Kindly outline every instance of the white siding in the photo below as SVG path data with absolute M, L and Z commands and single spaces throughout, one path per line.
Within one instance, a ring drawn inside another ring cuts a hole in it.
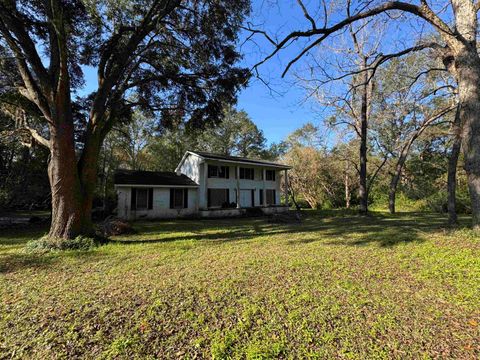
M 197 196 L 198 192 L 197 188 L 188 188 L 188 208 L 178 209 L 170 209 L 170 188 L 158 187 L 153 187 L 153 209 L 149 210 L 130 210 L 131 192 L 131 187 L 117 187 L 118 201 L 118 217 L 128 219 L 151 218 L 170 218 L 186 216 L 197 214 L 198 210 L 197 203 Z
M 282 171 L 271 168 L 251 165 L 242 165 L 239 167 L 247 167 L 255 169 L 254 180 L 244 179 L 240 179 L 239 182 L 240 190 L 255 190 L 255 206 L 260 206 L 260 189 L 276 189 L 276 205 L 280 204 L 281 189 L 280 180 Z M 237 180 L 235 177 L 236 165 L 214 161 L 207 161 L 201 166 L 201 172 L 203 176 L 203 168 L 209 165 L 207 164 L 229 167 L 229 179 L 219 178 L 211 178 L 205 177 L 206 184 L 200 183 L 200 209 L 203 209 L 207 207 L 207 194 L 206 189 L 210 188 L 223 189 L 229 189 L 230 198 L 230 202 L 236 202 L 235 193 L 237 186 Z M 276 170 L 275 181 L 262 180 L 262 169 Z M 205 192 L 201 191 L 205 188 Z M 205 196 L 203 200 L 201 196 Z
M 147 218 L 166 218 L 186 216 L 198 214 L 203 215 L 199 210 L 207 209 L 207 203 L 208 189 L 229 189 L 229 203 L 236 203 L 236 192 L 237 186 L 236 171 L 237 165 L 234 163 L 210 160 L 206 160 L 194 154 L 188 154 L 182 164 L 178 169 L 177 173 L 186 175 L 198 184 L 199 188 L 190 188 L 188 198 L 188 208 L 180 209 L 170 209 L 170 188 L 166 187 L 154 187 L 153 200 L 153 209 L 149 210 L 130 210 L 131 187 L 127 186 L 121 186 L 117 187 L 118 200 L 118 216 L 126 219 Z M 266 189 L 276 189 L 276 205 L 280 205 L 280 200 L 282 192 L 281 185 L 281 180 L 284 170 L 260 165 L 254 165 L 240 164 L 239 167 L 254 168 L 254 180 L 244 179 L 239 179 L 239 186 L 240 190 L 254 190 L 254 206 L 263 206 L 260 202 L 260 189 L 264 189 L 264 199 L 266 199 Z M 208 173 L 207 168 L 208 164 L 220 166 L 227 166 L 229 170 L 229 178 L 208 178 Z M 273 170 L 276 172 L 275 181 L 262 180 L 262 172 L 265 170 Z
M 202 159 L 196 155 L 188 154 L 181 166 L 176 173 L 183 174 L 192 179 L 195 183 L 200 184 L 201 179 L 201 175 L 200 170 L 201 169 L 200 164 L 202 163 Z

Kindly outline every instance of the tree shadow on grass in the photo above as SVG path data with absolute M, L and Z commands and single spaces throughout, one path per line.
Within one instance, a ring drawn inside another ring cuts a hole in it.
M 164 223 L 156 224 L 150 224 L 147 231 L 140 234 L 136 239 L 134 234 L 127 239 L 114 239 L 109 242 L 126 245 L 133 244 L 165 243 L 176 241 L 201 241 L 219 243 L 248 240 L 261 236 L 274 236 L 279 235 L 291 238 L 287 243 L 291 245 L 314 242 L 322 242 L 326 245 L 344 245 L 359 246 L 376 243 L 384 248 L 404 243 L 424 241 L 425 234 L 441 231 L 445 224 L 445 218 L 437 214 L 413 213 L 399 214 L 392 216 L 381 214 L 376 214 L 366 217 L 348 214 L 347 215 L 323 217 L 321 212 L 306 212 L 302 224 L 276 224 L 268 222 L 264 219 L 246 219 L 210 220 L 196 221 L 190 225 L 187 221 L 181 222 L 168 222 L 168 229 L 163 228 Z M 182 233 L 176 236 L 167 236 L 182 230 L 188 234 Z M 139 224 L 141 229 L 146 229 L 143 224 Z M 163 229 L 159 232 L 159 225 Z M 153 234 L 149 237 L 149 233 Z
M 317 242 L 327 245 L 364 246 L 376 244 L 381 247 L 391 247 L 402 244 L 425 241 L 429 234 L 445 230 L 446 218 L 438 214 L 416 213 L 406 213 L 393 216 L 378 213 L 367 217 L 349 214 L 340 214 L 309 211 L 304 213 L 304 218 L 301 224 L 280 224 L 268 222 L 266 218 L 198 220 L 184 220 L 136 223 L 134 227 L 140 230 L 140 234 L 110 240 L 109 243 L 123 245 L 165 243 L 179 241 L 193 241 L 208 245 L 227 243 L 235 241 L 248 241 L 260 237 L 278 236 L 281 240 L 287 239 L 286 244 L 295 245 Z M 78 251 L 61 253 L 54 255 L 38 255 L 19 252 L 16 248 L 30 240 L 45 234 L 46 228 L 39 228 L 34 231 L 28 229 L 0 235 L 0 274 L 20 270 L 24 268 L 43 268 L 52 265 L 64 257 L 75 257 L 85 261 L 96 261 L 99 256 L 109 256 L 104 253 L 95 251 L 85 252 Z M 467 227 L 468 220 L 464 216 L 461 227 Z
M 321 238 L 315 239 L 309 238 L 290 241 L 290 244 L 323 241 L 325 245 L 364 246 L 370 244 L 376 244 L 381 247 L 391 247 L 402 244 L 425 241 L 429 234 L 431 234 L 446 230 L 446 218 L 442 215 L 430 213 L 398 213 L 395 215 L 377 213 L 369 216 L 354 216 L 334 217 L 324 218 L 320 225 L 312 225 L 311 229 L 315 228 L 320 232 Z M 458 228 L 466 227 L 466 219 L 462 219 L 462 223 Z
M 54 257 L 35 254 L 21 254 L 15 253 L 13 254 L 0 255 L 0 274 L 4 274 L 13 272 L 21 270 L 28 268 L 39 268 L 37 269 L 45 268 L 49 266 L 55 261 Z
M 39 253 L 29 253 L 22 249 L 17 252 L 11 253 L 0 254 L 0 274 L 4 274 L 19 271 L 26 269 L 42 270 L 44 269 L 51 268 L 62 261 L 67 258 L 73 258 L 78 260 L 81 262 L 93 262 L 108 255 L 94 251 L 84 250 L 75 250 Z

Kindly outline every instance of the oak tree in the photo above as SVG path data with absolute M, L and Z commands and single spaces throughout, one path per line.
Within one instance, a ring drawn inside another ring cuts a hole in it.
M 245 83 L 248 72 L 237 65 L 240 56 L 235 49 L 239 27 L 249 10 L 249 2 L 244 0 L 136 0 L 121 2 L 106 0 L 5 0 L 0 3 L 0 40 L 13 58 L 20 78 L 16 85 L 20 94 L 37 108 L 48 133 L 39 140 L 51 151 L 48 171 L 52 197 L 52 219 L 49 237 L 68 238 L 93 234 L 91 215 L 93 194 L 97 177 L 97 163 L 103 140 L 116 123 L 129 117 L 134 109 L 138 108 L 156 115 L 165 123 L 179 114 L 195 126 L 219 117 L 225 103 L 233 103 L 237 89 Z M 88 66 L 96 71 L 96 89 L 82 100 L 86 117 L 84 123 L 76 124 L 73 104 L 85 80 L 83 70 Z

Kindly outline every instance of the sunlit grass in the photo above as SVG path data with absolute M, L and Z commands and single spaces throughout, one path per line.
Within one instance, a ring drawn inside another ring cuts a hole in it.
M 0 357 L 27 358 L 75 357 L 122 358 L 305 358 L 478 358 L 480 354 L 480 239 L 466 227 L 469 219 L 462 219 L 464 228 L 452 232 L 445 228 L 445 218 L 432 214 L 401 214 L 394 217 L 384 214 L 364 218 L 348 213 L 310 211 L 301 224 L 278 224 L 259 219 L 188 220 L 136 223 L 137 234 L 115 237 L 110 244 L 85 252 L 64 252 L 40 256 L 24 253 L 22 247 L 30 238 L 41 236 L 45 228 L 0 234 L 0 286 L 2 298 L 0 324 Z

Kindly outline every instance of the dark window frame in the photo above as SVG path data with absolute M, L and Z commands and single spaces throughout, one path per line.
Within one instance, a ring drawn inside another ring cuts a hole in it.
M 276 181 L 276 171 L 274 170 L 265 170 L 265 180 L 268 181 Z
M 276 205 L 276 190 L 274 189 L 266 189 L 265 194 L 266 205 Z M 271 202 L 269 202 L 269 195 L 271 196 L 273 201 Z
M 247 180 L 254 180 L 255 176 L 255 169 L 253 168 L 240 167 L 239 172 L 240 179 Z M 248 177 L 247 175 L 248 173 Z
M 230 167 L 226 166 L 207 164 L 208 178 L 221 178 L 228 179 L 229 177 L 229 168 Z
M 188 208 L 188 196 L 189 188 L 170 188 L 170 209 L 174 209 L 178 210 L 179 209 Z M 177 203 L 177 199 L 178 201 L 176 194 L 180 194 L 181 192 L 181 205 Z
M 143 187 L 132 187 L 131 190 L 131 195 L 130 204 L 131 210 L 135 211 L 140 210 L 140 211 L 147 210 L 152 210 L 153 208 L 153 188 Z M 146 206 L 138 207 L 138 192 L 141 191 L 146 191 Z
M 173 198 L 173 207 L 174 209 L 183 208 L 185 207 L 184 200 L 185 200 L 184 197 L 185 189 L 183 188 L 175 188 L 173 192 L 174 197 Z M 177 197 L 177 194 L 181 194 L 179 195 L 180 197 L 180 202 L 178 205 L 177 201 L 179 200 Z
M 207 191 L 207 207 L 210 208 L 222 208 L 225 203 L 229 204 L 230 202 L 230 189 L 228 188 L 208 188 Z M 225 197 L 224 201 L 220 204 L 214 205 L 212 205 L 212 200 L 211 198 L 212 194 L 212 190 L 217 191 L 222 191 L 222 189 L 225 193 Z

